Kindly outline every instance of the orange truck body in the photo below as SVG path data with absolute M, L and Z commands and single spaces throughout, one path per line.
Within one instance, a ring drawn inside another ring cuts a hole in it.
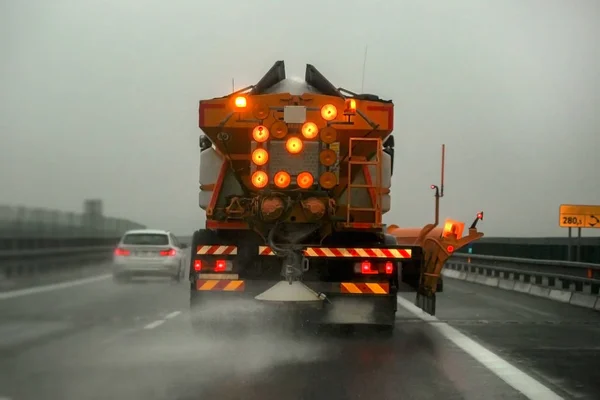
M 205 211 L 206 225 L 194 233 L 190 275 L 192 303 L 202 296 L 256 295 L 283 277 L 288 281 L 300 280 L 314 291 L 327 295 L 330 300 L 351 298 L 374 304 L 375 313 L 389 324 L 396 310 L 396 296 L 403 282 L 417 292 L 421 298 L 434 298 L 442 265 L 460 243 L 461 234 L 454 225 L 452 236 L 445 235 L 446 228 L 429 225 L 420 229 L 403 229 L 393 226 L 386 228 L 382 216 L 391 209 L 390 189 L 394 155 L 393 143 L 390 139 L 394 126 L 394 104 L 373 95 L 356 94 L 334 86 L 312 65 L 307 65 L 304 82 L 286 79 L 283 61 L 277 61 L 257 84 L 223 97 L 200 101 L 198 124 L 204 135 L 200 139 L 200 207 Z M 420 300 L 416 303 L 430 313 L 436 308 Z M 468 240 L 482 235 L 472 230 Z

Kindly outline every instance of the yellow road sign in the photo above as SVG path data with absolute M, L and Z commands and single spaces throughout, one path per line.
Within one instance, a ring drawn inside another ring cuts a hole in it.
M 559 226 L 562 227 L 591 228 L 596 228 L 600 229 L 600 205 L 566 205 L 564 204 L 559 206 Z

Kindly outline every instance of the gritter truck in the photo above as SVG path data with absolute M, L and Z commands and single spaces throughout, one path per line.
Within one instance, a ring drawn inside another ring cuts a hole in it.
M 435 314 L 435 294 L 443 288 L 440 274 L 444 263 L 454 251 L 483 235 L 475 228 L 483 213 L 478 213 L 466 236 L 462 237 L 463 223 L 450 220 L 438 228 L 439 200 L 443 195 L 443 154 L 441 188 L 435 185 L 435 221 L 417 230 L 384 224 L 382 219 L 392 206 L 390 193 L 394 163 L 394 103 L 371 94 L 358 94 L 335 86 L 312 65 L 307 64 L 304 80 L 286 78 L 284 62 L 278 60 L 256 84 L 219 98 L 201 100 L 199 104 L 200 152 L 199 206 L 206 214 L 205 227 L 193 233 L 190 272 L 190 306 L 196 319 L 191 323 L 202 324 L 202 306 L 210 299 L 247 299 L 252 301 L 311 309 L 314 320 L 323 323 L 373 324 L 393 329 L 399 291 L 406 289 L 417 293 L 416 305 L 428 313 Z

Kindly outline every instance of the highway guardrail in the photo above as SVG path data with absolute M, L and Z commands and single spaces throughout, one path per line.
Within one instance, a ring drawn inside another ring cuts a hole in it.
M 467 254 L 457 254 L 449 258 L 442 275 L 448 277 L 524 293 L 585 307 L 600 310 L 600 264 L 595 264 L 550 260 L 529 259 Z
M 61 247 L 51 248 L 29 249 L 25 250 L 21 249 L 6 249 L 0 250 L 0 280 L 5 279 L 17 279 L 23 277 L 59 271 L 70 270 L 86 267 L 92 264 L 97 264 L 106 262 L 110 260 L 113 254 L 114 246 L 99 245 L 95 246 Z

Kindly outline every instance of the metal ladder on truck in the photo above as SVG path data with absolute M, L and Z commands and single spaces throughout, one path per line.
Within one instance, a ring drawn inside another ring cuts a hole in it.
M 346 227 L 367 227 L 377 228 L 382 226 L 382 161 L 383 151 L 381 138 L 363 138 L 351 137 L 349 142 L 348 161 L 347 210 L 346 221 L 345 223 Z M 372 207 L 352 207 L 352 193 L 353 189 L 367 189 L 371 198 Z M 369 212 L 374 214 L 374 218 L 369 223 L 361 222 L 352 222 L 351 217 L 353 211 L 362 212 Z M 359 145 L 361 148 L 363 152 L 373 145 L 375 145 L 375 158 L 370 161 L 364 156 L 353 155 L 353 150 L 355 145 Z M 362 166 L 362 171 L 366 180 L 364 184 L 353 184 L 352 170 L 354 166 Z M 370 166 L 375 166 L 375 181 L 374 183 L 370 172 Z M 366 145 L 360 146 L 362 143 Z

